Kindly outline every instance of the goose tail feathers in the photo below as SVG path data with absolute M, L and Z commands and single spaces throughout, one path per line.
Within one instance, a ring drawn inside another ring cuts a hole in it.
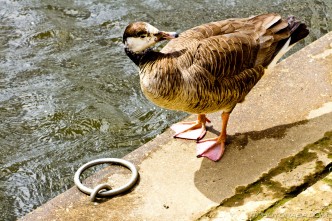
M 293 16 L 289 16 L 287 19 L 287 28 L 284 28 L 280 30 L 275 33 L 277 36 L 280 32 L 281 35 L 288 32 L 289 37 L 286 38 L 279 41 L 276 48 L 274 55 L 271 57 L 273 58 L 270 62 L 269 61 L 267 66 L 269 70 L 270 69 L 274 67 L 284 54 L 285 54 L 299 41 L 303 39 L 309 34 L 309 30 L 308 30 L 306 25 L 300 21 L 298 20 Z M 272 26 L 270 29 L 272 30 L 277 28 Z M 280 27 L 281 23 L 277 25 Z M 273 26 L 277 26 L 276 24 Z
M 292 45 L 297 42 L 303 39 L 309 34 L 309 30 L 308 30 L 306 25 L 298 20 L 293 16 L 289 16 L 287 19 L 288 25 L 290 29 L 291 37 L 290 45 Z

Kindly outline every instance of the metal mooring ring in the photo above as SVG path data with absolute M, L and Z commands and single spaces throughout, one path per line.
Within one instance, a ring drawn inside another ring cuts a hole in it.
M 101 158 L 103 159 L 99 159 L 91 161 L 85 164 L 78 169 L 74 176 L 74 182 L 77 187 L 83 192 L 91 196 L 91 201 L 95 201 L 95 197 L 108 197 L 120 194 L 128 190 L 134 186 L 138 178 L 138 172 L 136 168 L 133 164 L 128 161 L 122 159 L 114 158 Z M 87 169 L 95 165 L 102 164 L 104 163 L 112 163 L 119 164 L 128 168 L 132 173 L 132 175 L 128 183 L 118 188 L 110 190 L 104 191 L 101 190 L 106 189 L 110 189 L 109 185 L 105 184 L 101 184 L 96 187 L 97 188 L 92 189 L 85 186 L 81 183 L 80 179 L 80 175 Z

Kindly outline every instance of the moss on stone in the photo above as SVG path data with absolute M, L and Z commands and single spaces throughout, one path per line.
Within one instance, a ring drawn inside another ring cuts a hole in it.
M 326 179 L 325 177 L 322 181 L 327 184 L 331 187 L 332 187 L 332 179 L 326 177 Z
M 277 167 L 273 168 L 269 171 L 261 176 L 260 179 L 253 183 L 246 186 L 241 186 L 237 187 L 235 195 L 223 201 L 220 206 L 230 207 L 234 207 L 243 205 L 246 199 L 248 199 L 253 195 L 257 195 L 264 192 L 272 193 L 273 198 L 278 200 L 277 204 L 272 207 L 279 207 L 281 204 L 295 196 L 303 190 L 314 183 L 323 176 L 322 174 L 326 169 L 324 163 L 318 160 L 317 151 L 324 152 L 328 151 L 329 157 L 332 153 L 332 148 L 325 148 L 332 145 L 332 131 L 324 133 L 324 137 L 311 144 L 307 145 L 304 149 L 295 155 L 286 158 L 281 160 Z M 273 178 L 280 174 L 287 172 L 290 172 L 299 166 L 314 161 L 316 161 L 316 165 L 314 173 L 304 177 L 303 185 L 289 188 L 284 187 L 281 183 L 273 180 Z

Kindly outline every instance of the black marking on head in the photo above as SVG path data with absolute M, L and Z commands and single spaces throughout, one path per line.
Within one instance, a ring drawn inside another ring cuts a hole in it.
M 123 36 L 123 43 L 125 43 L 127 38 L 130 37 L 140 37 L 148 34 L 146 27 L 146 23 L 142 22 L 136 22 L 128 25 L 125 30 Z

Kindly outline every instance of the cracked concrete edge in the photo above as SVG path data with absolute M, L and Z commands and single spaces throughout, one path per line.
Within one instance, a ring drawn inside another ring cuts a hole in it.
M 271 212 L 277 209 L 283 203 L 290 200 L 295 197 L 307 187 L 315 183 L 332 170 L 332 165 L 332 132 L 329 132 L 321 139 L 313 144 L 308 145 L 301 151 L 293 156 L 283 159 L 278 166 L 272 169 L 255 182 L 245 187 L 238 187 L 235 195 L 226 199 L 218 206 L 212 209 L 197 220 L 201 221 L 212 220 L 216 221 L 229 220 L 259 220 L 268 217 L 278 217 L 279 211 Z M 318 182 L 328 183 L 331 186 L 332 181 L 327 177 Z M 300 206 L 299 203 L 294 203 L 293 207 Z M 332 196 L 331 198 L 328 205 L 332 203 Z M 324 193 L 321 192 L 318 198 Z M 292 216 L 297 215 L 294 212 Z M 292 211 L 288 211 L 290 215 Z

